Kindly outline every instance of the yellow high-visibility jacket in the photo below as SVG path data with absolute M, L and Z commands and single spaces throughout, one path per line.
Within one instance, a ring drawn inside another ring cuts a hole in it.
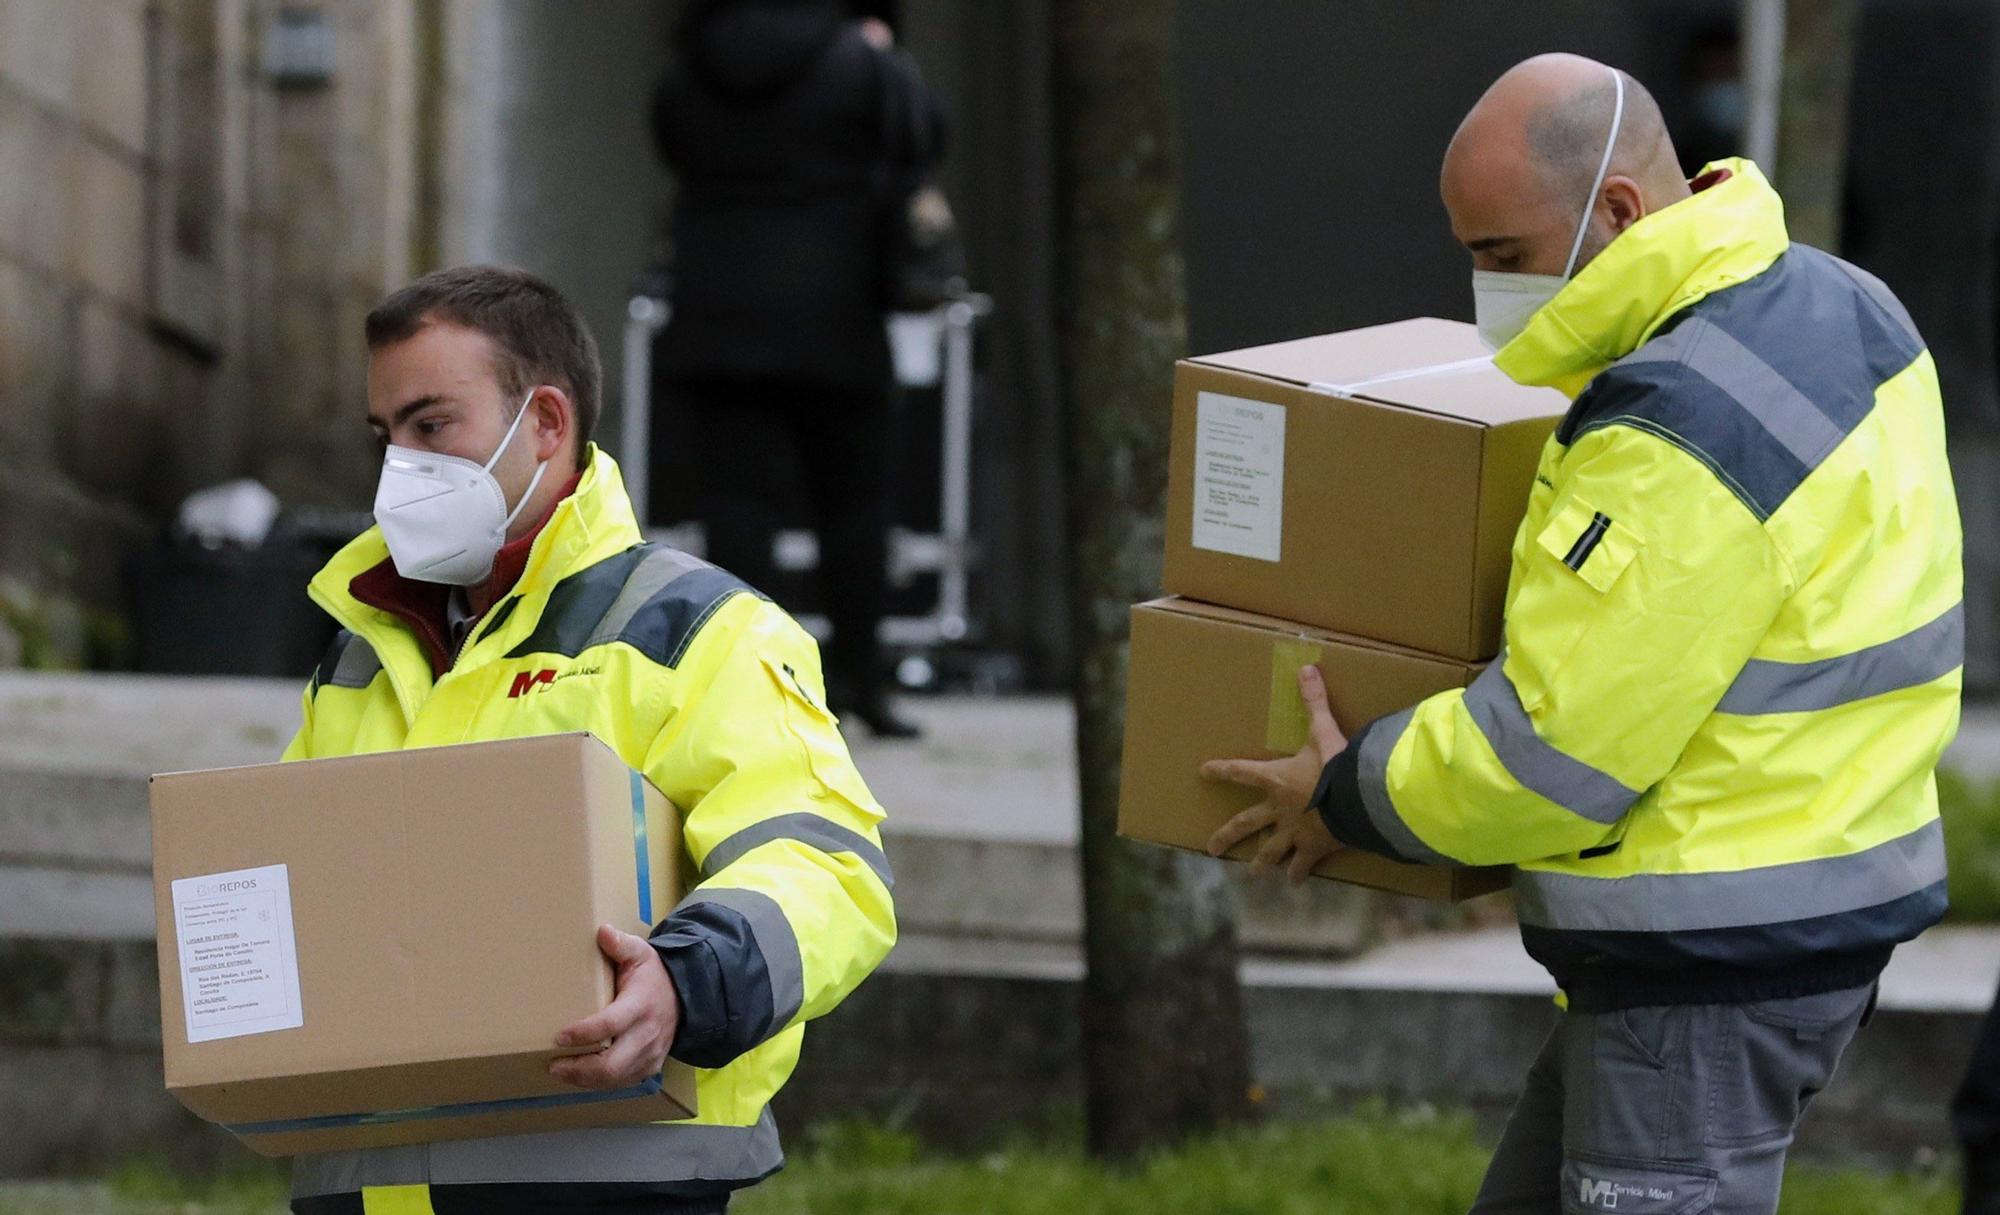
M 1546 447 L 1513 552 L 1502 655 L 1471 685 L 1370 724 L 1328 768 L 1318 798 L 1331 830 L 1346 842 L 1410 860 L 1459 865 L 1512 864 L 1525 941 L 1579 1010 L 1773 998 L 1872 982 L 1895 946 L 1935 922 L 1945 909 L 1943 844 L 1933 770 L 1958 725 L 1963 647 L 1961 537 L 1934 366 L 1906 312 L 1881 282 L 1828 254 L 1788 242 L 1779 197 L 1747 160 L 1712 165 L 1692 197 L 1639 220 L 1585 267 L 1495 360 L 1517 382 L 1562 388 L 1575 402 Z
M 310 594 L 344 629 L 304 695 L 304 721 L 285 758 L 312 758 L 587 730 L 647 777 L 681 810 L 689 894 L 652 933 L 682 1000 L 682 1021 L 673 1056 L 698 1067 L 699 1118 L 689 1122 L 300 1157 L 294 1171 L 297 1196 L 351 1194 L 366 1187 L 437 1185 L 598 1185 L 626 1192 L 694 1197 L 757 1180 L 783 1163 L 768 1104 L 797 1063 L 806 1021 L 832 1009 L 884 958 L 895 940 L 890 873 L 877 830 L 883 814 L 859 775 L 826 707 L 816 644 L 786 613 L 724 571 L 671 549 L 644 544 L 614 461 L 594 447 L 579 484 L 536 537 L 518 584 L 480 620 L 441 678 L 407 625 L 351 595 L 350 580 L 388 559 L 380 532 L 372 528 L 343 549 L 311 583 Z M 505 949 L 505 942 L 481 941 L 468 923 L 467 949 Z

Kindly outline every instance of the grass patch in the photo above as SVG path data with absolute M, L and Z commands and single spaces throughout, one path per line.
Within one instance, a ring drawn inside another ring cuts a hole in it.
M 142 1159 L 124 1164 L 109 1177 L 105 1189 L 113 1212 L 197 1212 L 201 1215 L 259 1215 L 288 1208 L 289 1168 L 281 1163 L 216 1173 L 195 1175 L 179 1173 L 157 1161 Z
M 1024 1146 L 974 1159 L 945 1159 L 928 1154 L 914 1136 L 865 1123 L 836 1124 L 815 1130 L 779 1177 L 740 1195 L 730 1210 L 741 1215 L 1149 1215 L 1184 1211 L 1204 1215 L 1463 1215 L 1472 1200 L 1490 1153 L 1468 1116 L 1374 1106 L 1342 1117 L 1311 1123 L 1278 1122 L 1208 1139 L 1122 1172 L 1100 1168 L 1076 1150 Z M 191 1180 L 149 1163 L 124 1168 L 105 1185 L 85 1187 L 0 1187 L 0 1215 L 276 1215 L 285 1211 L 285 1185 L 277 1174 L 260 1172 Z M 1950 1177 L 1933 1173 L 1881 1173 L 1800 1165 L 1789 1169 L 1781 1215 L 1957 1215 L 1957 1187 Z
M 1279 1123 L 1207 1140 L 1122 1173 L 1101 1169 L 1074 1152 L 1025 1147 L 963 1162 L 926 1158 L 913 1139 L 874 1129 L 837 1134 L 809 1146 L 779 1177 L 741 1196 L 731 1210 L 747 1215 L 929 1215 L 941 1211 L 1002 1215 L 1153 1215 L 1158 1212 L 1199 1212 L 1210 1215 L 1462 1215 L 1470 1205 L 1490 1154 L 1469 1117 L 1373 1108 L 1342 1118 L 1314 1124 Z M 1798 1167 L 1790 1169 L 1782 1215 L 1957 1215 L 1957 1186 L 1946 1177 Z
M 1972 780 L 1953 772 L 1941 770 L 1938 774 L 1939 801 L 1945 829 L 1952 921 L 1964 923 L 1988 923 L 2000 921 L 2000 783 Z

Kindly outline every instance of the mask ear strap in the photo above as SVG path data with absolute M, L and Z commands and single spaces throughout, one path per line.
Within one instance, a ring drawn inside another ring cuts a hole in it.
M 532 497 L 547 468 L 547 461 L 537 462 L 536 469 L 530 483 L 515 506 L 506 516 L 501 525 L 503 533 L 514 521 Z M 490 474 L 492 468 L 511 442 L 519 428 L 537 389 L 531 389 L 525 398 L 506 436 L 484 468 Z
M 539 463 L 529 485 L 513 509 L 507 514 L 501 526 L 503 532 L 511 525 L 532 497 L 547 468 L 547 461 Z
M 1613 67 L 1615 90 L 1614 118 L 1601 160 L 1586 202 L 1586 207 L 1580 220 L 1563 275 L 1566 280 L 1573 273 L 1582 242 L 1599 192 L 1605 179 L 1622 123 L 1625 95 L 1622 72 Z
M 503 439 L 487 462 L 482 467 L 483 471 L 490 472 L 494 466 L 505 452 L 518 431 L 525 416 L 527 408 L 539 387 L 531 389 L 517 410 L 516 416 Z

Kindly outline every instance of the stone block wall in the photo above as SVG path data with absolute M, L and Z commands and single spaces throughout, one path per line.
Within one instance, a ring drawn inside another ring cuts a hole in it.
M 290 504 L 353 506 L 365 502 L 375 457 L 360 417 L 365 392 L 359 318 L 377 296 L 410 273 L 415 14 L 428 0 L 9 0 L 0 6 L 0 664 L 78 665 L 117 662 L 127 557 L 158 538 L 180 500 L 194 489 L 244 475 L 264 479 Z M 269 33 L 281 11 L 323 13 L 333 33 L 333 70 L 321 83 L 280 83 L 265 66 Z M 51 615 L 83 618 L 64 645 L 21 643 Z

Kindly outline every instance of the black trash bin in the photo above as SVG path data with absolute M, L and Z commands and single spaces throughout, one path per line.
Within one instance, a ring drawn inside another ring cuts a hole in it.
M 260 546 L 225 545 L 212 548 L 182 537 L 172 537 L 134 559 L 131 575 L 138 670 L 166 674 L 309 677 L 337 631 L 334 622 L 307 595 L 308 582 L 338 546 L 282 527 Z

